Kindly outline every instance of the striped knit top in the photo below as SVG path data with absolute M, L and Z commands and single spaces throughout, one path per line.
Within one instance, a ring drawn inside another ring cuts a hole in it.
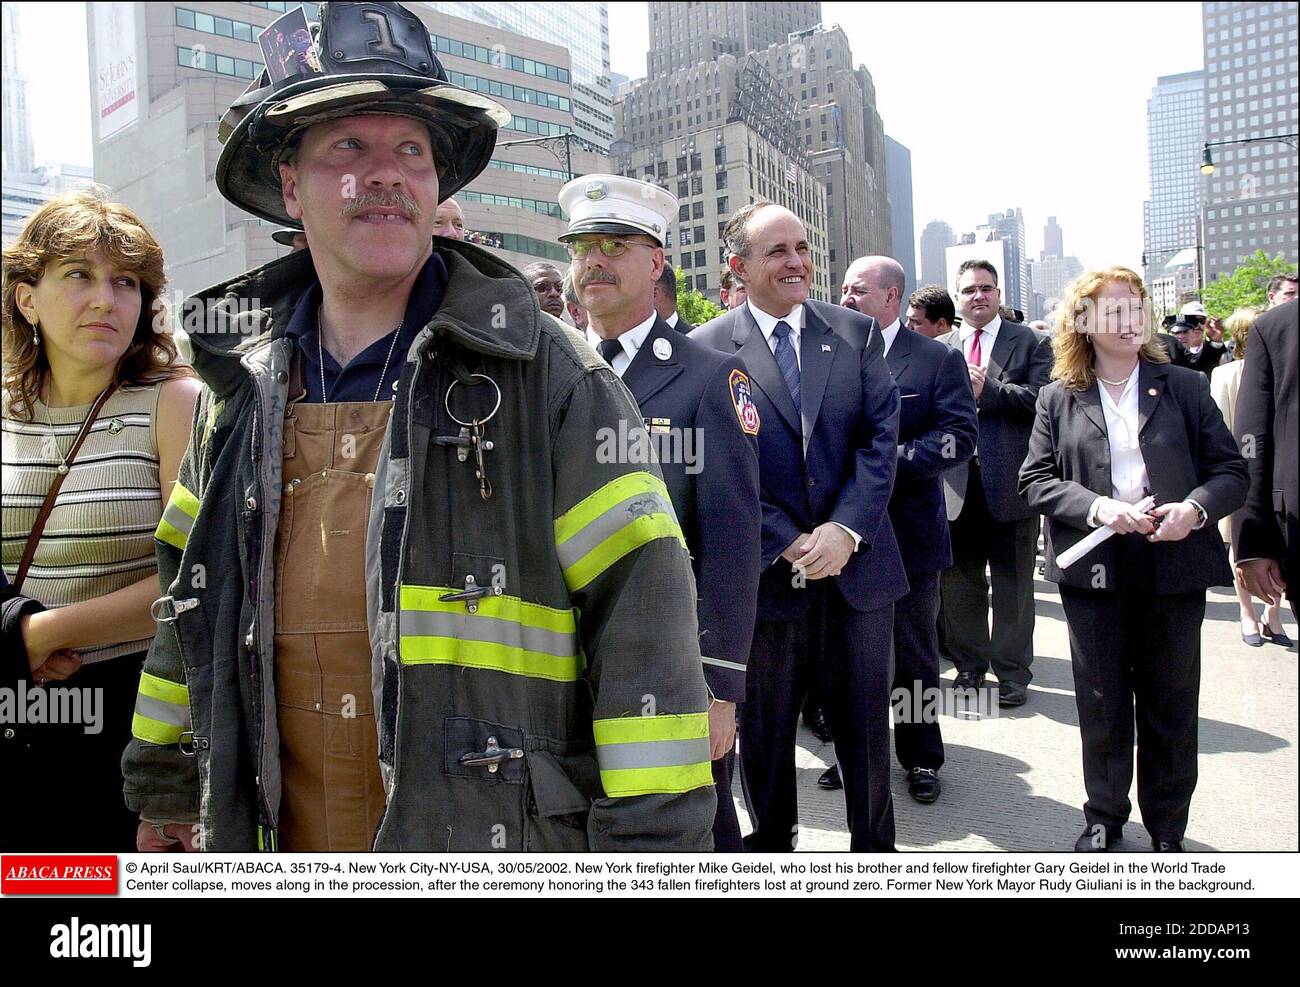
M 161 384 L 119 387 L 101 409 L 62 486 L 21 591 L 52 609 L 109 594 L 157 573 L 154 533 L 162 512 L 155 420 Z M 37 400 L 31 422 L 4 417 L 0 425 L 3 532 L 2 566 L 8 579 L 14 580 L 29 533 L 64 455 L 68 452 L 92 405 L 51 409 Z M 84 662 L 98 661 L 147 649 L 152 637 L 78 651 Z

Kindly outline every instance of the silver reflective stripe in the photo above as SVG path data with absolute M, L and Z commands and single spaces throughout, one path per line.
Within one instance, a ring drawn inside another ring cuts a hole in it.
M 597 745 L 597 754 L 600 770 L 605 771 L 628 769 L 688 766 L 710 761 L 711 751 L 709 738 L 705 737 L 688 740 L 669 740 Z
M 184 534 L 188 538 L 194 523 L 194 519 L 175 503 L 169 503 L 162 515 L 162 519 Z
M 678 521 L 669 500 L 658 492 L 642 490 L 619 502 L 594 519 L 556 548 L 562 567 L 567 569 L 582 559 L 603 542 L 639 517 L 663 513 Z
M 743 672 L 747 671 L 747 665 L 741 664 L 725 660 L 702 656 L 701 660 L 705 664 Z
M 468 615 L 414 610 L 403 610 L 400 624 L 402 637 L 433 636 L 482 641 L 560 657 L 571 658 L 577 654 L 577 635 L 528 626 L 513 621 L 480 615 L 472 617 Z
M 143 694 L 138 694 L 135 708 L 135 712 L 145 718 L 175 726 L 189 728 L 190 724 L 190 712 L 188 708 L 169 703 Z

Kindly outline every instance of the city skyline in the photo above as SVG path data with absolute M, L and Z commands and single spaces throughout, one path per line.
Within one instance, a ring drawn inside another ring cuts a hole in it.
M 1142 245 L 1142 202 L 1148 197 L 1145 102 L 1158 76 L 1202 68 L 1201 4 L 1127 5 L 1111 20 L 1102 4 L 1083 12 L 1055 8 L 1027 9 L 994 4 L 980 8 L 999 25 L 999 50 L 1024 53 L 1048 51 L 1051 37 L 1071 37 L 1071 51 L 1106 49 L 1108 72 L 1086 86 L 1024 85 L 1027 62 L 1023 57 L 981 58 L 989 73 L 986 86 L 997 120 L 1036 121 L 1025 134 L 1006 137 L 975 176 L 966 170 L 954 175 L 953 163 L 961 160 L 963 115 L 952 94 L 951 70 L 971 42 L 957 4 L 867 5 L 870 16 L 853 15 L 846 4 L 824 3 L 823 23 L 843 25 L 857 59 L 874 75 L 885 131 L 912 150 L 915 233 L 937 218 L 960 230 L 972 229 L 1010 201 L 1022 207 L 1028 232 L 1027 255 L 1037 257 L 1042 248 L 1041 228 L 1050 214 L 1071 231 L 1072 252 L 1088 265 L 1119 262 L 1139 268 Z M 22 15 L 33 32 L 56 31 L 64 50 L 58 63 L 23 57 L 30 84 L 36 161 L 91 162 L 88 76 L 64 71 L 67 64 L 85 64 L 85 27 L 68 16 L 68 4 L 21 3 Z M 648 43 L 646 3 L 630 2 L 610 6 L 610 70 L 637 78 L 644 76 Z M 1101 141 L 1102 120 L 1120 136 L 1120 153 L 1098 154 L 1085 137 L 1073 139 L 1052 127 L 1090 119 L 1097 121 L 1086 132 Z M 909 28 L 924 7 L 925 41 L 937 51 L 924 59 L 919 37 Z M 1112 196 L 1099 202 L 1097 161 L 1109 162 L 1103 177 Z M 997 103 L 1014 93 L 1018 106 L 1013 114 Z M 1151 30 L 1163 38 L 1161 46 L 1150 47 Z M 929 78 L 921 64 L 943 68 Z M 1050 153 L 1055 159 L 1050 170 L 1039 164 Z M 1106 25 L 1124 24 L 1119 35 Z M 994 123 L 993 132 L 1011 126 Z

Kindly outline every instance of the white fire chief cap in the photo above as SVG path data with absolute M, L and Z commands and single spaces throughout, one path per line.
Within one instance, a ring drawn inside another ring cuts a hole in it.
M 559 238 L 562 242 L 582 234 L 605 233 L 644 234 L 653 238 L 662 246 L 666 246 L 669 227 L 678 213 L 678 200 L 674 195 L 656 185 L 627 177 L 605 174 L 593 174 L 579 177 L 567 183 L 559 192 L 558 201 L 561 208 L 570 218 L 568 230 Z

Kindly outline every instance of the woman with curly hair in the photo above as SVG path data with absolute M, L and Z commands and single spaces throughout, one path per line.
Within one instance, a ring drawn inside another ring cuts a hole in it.
M 1018 485 L 1031 506 L 1045 515 L 1046 577 L 1057 583 L 1068 627 L 1083 755 L 1086 827 L 1074 844 L 1077 851 L 1107 850 L 1120 839 L 1129 814 L 1136 724 L 1138 802 L 1154 851 L 1181 851 L 1197 774 L 1197 714 L 1200 674 L 1200 641 L 1208 587 L 1233 583 L 1224 546 L 1213 523 L 1242 505 L 1247 489 L 1246 466 L 1201 373 L 1171 365 L 1165 350 L 1153 337 L 1154 318 L 1146 288 L 1137 273 L 1117 267 L 1086 272 L 1065 291 L 1053 339 L 1054 381 L 1039 392 L 1036 421 Z M 1060 555 L 1103 525 L 1114 533 L 1065 569 L 1058 564 Z
M 61 712 L 8 724 L 0 742 L 7 793 L 0 811 L 0 847 L 7 850 L 134 850 L 137 819 L 124 808 L 120 757 L 128 741 L 142 662 L 155 630 L 149 607 L 160 595 L 153 538 L 186 448 L 199 382 L 178 360 L 161 302 L 165 282 L 163 250 L 136 215 L 96 188 L 63 194 L 39 208 L 3 256 L 3 401 L 0 425 L 3 441 L 3 572 L 28 604 L 6 608 L 4 682 L 26 708 Z

